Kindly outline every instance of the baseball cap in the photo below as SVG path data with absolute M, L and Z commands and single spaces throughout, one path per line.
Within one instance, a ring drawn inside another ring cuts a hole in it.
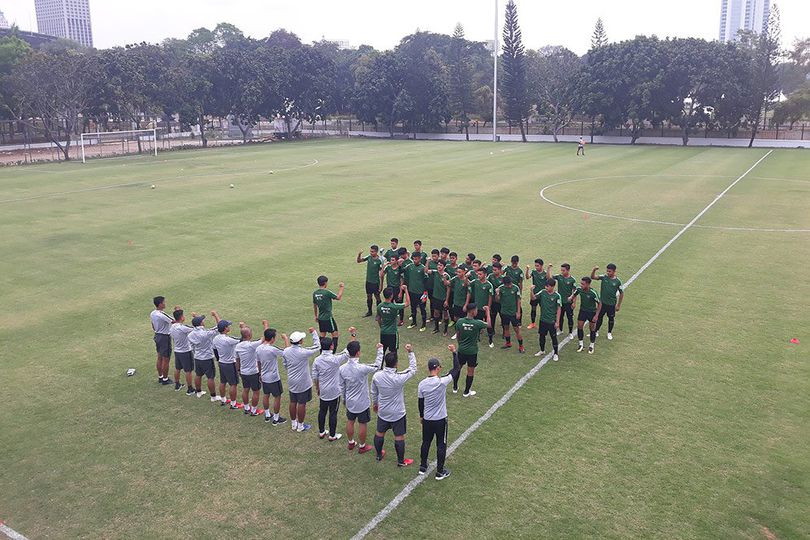
M 217 324 L 217 328 L 219 332 L 223 332 L 227 327 L 231 326 L 231 322 L 227 320 L 220 320 Z
M 192 325 L 196 327 L 196 326 L 200 326 L 202 325 L 204 320 L 205 320 L 205 315 L 199 315 L 192 318 Z
M 440 367 L 441 365 L 438 359 L 434 358 L 430 358 L 428 362 L 428 371 L 432 371 Z
M 303 340 L 306 336 L 307 335 L 303 332 L 299 331 L 296 331 L 291 333 L 290 338 L 291 343 L 297 343 Z

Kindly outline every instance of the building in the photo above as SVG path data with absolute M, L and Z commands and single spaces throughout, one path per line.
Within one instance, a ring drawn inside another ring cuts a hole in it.
M 0 27 L 0 39 L 10 36 L 16 37 L 28 43 L 32 48 L 37 49 L 46 44 L 54 41 L 59 38 L 48 35 L 14 29 L 8 29 Z
M 11 27 L 10 26 L 2 11 L 0 11 L 0 29 L 8 29 Z
M 721 42 L 736 41 L 740 30 L 747 30 L 760 33 L 767 27 L 770 11 L 771 0 L 721 0 L 721 13 L 719 38 Z
M 89 4 L 89 0 L 35 0 L 35 6 L 38 30 L 40 33 L 73 40 L 87 47 L 93 47 L 93 40 Z

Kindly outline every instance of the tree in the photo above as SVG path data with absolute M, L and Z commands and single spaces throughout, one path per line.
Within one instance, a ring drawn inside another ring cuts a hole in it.
M 527 67 L 530 95 L 537 107 L 537 112 L 551 123 L 554 141 L 558 142 L 558 133 L 569 124 L 578 108 L 578 97 L 576 82 L 581 64 L 580 58 L 573 52 L 563 47 L 554 46 L 527 53 Z
M 16 36 L 16 26 L 10 34 L 0 39 L 0 119 L 5 118 L 17 118 L 17 115 L 12 111 L 14 101 L 11 94 L 11 83 L 8 79 L 14 69 L 20 62 L 24 61 L 25 57 L 33 51 L 27 43 Z
M 473 96 L 473 110 L 481 119 L 484 123 L 484 127 L 488 123 L 493 121 L 493 95 L 492 88 L 488 85 L 483 85 L 474 91 Z
M 506 6 L 506 13 L 503 34 L 503 92 L 507 119 L 511 122 L 517 122 L 520 126 L 522 141 L 527 142 L 526 129 L 524 122 L 528 112 L 528 94 L 526 81 L 525 50 L 522 41 L 522 34 L 518 20 L 517 7 L 514 0 L 509 0 Z
M 469 56 L 469 43 L 465 38 L 463 26 L 459 23 L 455 29 L 448 56 L 449 89 L 450 95 L 450 109 L 454 116 L 462 122 L 462 126 L 465 132 L 466 139 L 469 140 L 470 115 L 473 105 L 472 78 L 472 66 Z
M 376 124 L 382 122 L 389 127 L 389 134 L 393 137 L 395 124 L 402 119 L 401 113 L 407 103 L 406 96 L 402 95 L 404 74 L 399 57 L 392 50 L 382 53 L 376 52 L 364 55 L 357 70 L 354 103 L 355 113 L 361 121 Z
M 797 90 L 789 95 L 786 100 L 778 104 L 774 110 L 773 121 L 777 126 L 787 122 L 792 130 L 795 123 L 804 119 L 810 119 L 810 82 L 807 82 Z
M 607 35 L 605 30 L 602 18 L 601 17 L 597 19 L 591 41 L 591 49 L 593 50 L 608 45 L 608 40 Z
M 778 6 L 774 5 L 771 10 L 767 26 L 761 34 L 755 37 L 751 51 L 751 64 L 752 68 L 751 85 L 751 99 L 746 113 L 751 129 L 751 136 L 748 147 L 751 148 L 758 132 L 759 125 L 771 104 L 780 94 L 777 64 L 781 53 L 780 48 L 781 33 Z

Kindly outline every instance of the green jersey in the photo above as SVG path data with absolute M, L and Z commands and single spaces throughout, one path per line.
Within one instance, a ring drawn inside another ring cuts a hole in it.
M 395 296 L 399 295 L 397 292 L 401 285 L 403 270 L 399 266 L 395 268 L 390 265 L 386 266 L 384 271 L 386 280 L 388 287 L 395 289 Z
M 557 290 L 561 297 L 564 305 L 571 303 L 567 300 L 573 293 L 576 288 L 576 280 L 573 276 L 565 277 L 561 274 L 552 276 L 557 282 Z
M 600 276 L 601 283 L 600 292 L 600 296 L 601 302 L 605 305 L 616 305 L 617 301 L 617 294 L 623 290 L 621 281 L 617 277 L 609 278 L 606 274 Z
M 548 293 L 544 287 L 539 296 L 541 309 L 540 312 L 540 321 L 552 324 L 557 323 L 557 308 L 562 306 L 562 301 L 560 295 L 556 292 Z
M 390 261 L 392 257 L 393 258 L 398 258 L 397 250 L 391 249 L 385 250 L 384 257 L 386 261 Z
M 503 276 L 497 278 L 494 274 L 490 274 L 487 279 L 492 286 L 493 296 L 493 304 L 495 301 L 494 295 L 497 290 L 503 283 Z
M 510 286 L 502 285 L 498 287 L 497 292 L 500 298 L 501 312 L 503 315 L 516 316 L 518 307 L 520 301 L 521 295 L 520 289 L 512 283 Z
M 379 284 L 380 280 L 379 273 L 383 263 L 383 260 L 379 257 L 372 257 L 369 255 L 360 260 L 367 263 L 366 276 L 366 283 Z
M 469 290 L 472 301 L 474 302 L 479 309 L 490 304 L 490 299 L 494 292 L 492 284 L 488 281 L 482 282 L 476 279 L 476 280 L 470 283 Z
M 516 286 L 520 287 L 523 281 L 524 277 L 523 270 L 519 267 L 515 267 L 509 266 L 504 269 L 504 275 L 511 277 L 512 281 Z
M 411 293 L 420 295 L 425 292 L 425 283 L 426 279 L 424 270 L 426 268 L 421 264 L 412 263 L 405 268 L 404 275 L 405 282 L 408 287 L 408 291 Z
M 584 290 L 578 287 L 573 294 L 580 297 L 580 311 L 592 313 L 596 313 L 597 307 L 600 302 L 599 296 L 595 289 L 591 288 L 587 291 Z
M 466 302 L 466 297 L 468 289 L 463 280 L 458 275 L 450 277 L 450 284 L 452 292 L 452 303 L 454 306 L 463 307 Z
M 327 289 L 323 289 L 319 288 L 313 292 L 313 304 L 317 306 L 318 310 L 318 320 L 329 321 L 333 318 L 332 313 L 332 300 L 337 298 L 337 295 L 333 292 Z
M 427 284 L 428 287 L 431 292 L 435 284 L 437 273 L 436 271 L 438 267 L 438 261 L 434 261 L 431 259 L 427 262 L 426 266 L 429 272 L 427 276 Z
M 456 326 L 458 345 L 458 353 L 461 354 L 473 355 L 478 353 L 478 343 L 480 331 L 487 328 L 486 322 L 480 320 L 463 317 L 456 322 Z
M 398 332 L 398 316 L 400 312 L 404 310 L 406 306 L 402 303 L 383 302 L 377 306 L 377 313 L 380 320 L 380 333 L 384 335 L 396 335 Z
M 439 300 L 444 301 L 446 297 L 447 293 L 447 288 L 444 282 L 444 279 L 448 279 L 451 277 L 445 272 L 439 274 L 437 271 L 431 275 L 433 275 L 433 284 L 431 294 L 432 297 Z
M 545 271 L 539 272 L 536 269 L 531 271 L 530 276 L 531 280 L 534 287 L 535 294 L 544 289 L 547 281 L 547 274 Z

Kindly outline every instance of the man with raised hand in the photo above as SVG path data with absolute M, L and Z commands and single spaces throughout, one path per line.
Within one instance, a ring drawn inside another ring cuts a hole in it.
M 591 279 L 600 281 L 600 291 L 601 309 L 596 327 L 596 335 L 598 336 L 605 314 L 608 318 L 608 341 L 613 339 L 612 332 L 615 321 L 615 316 L 620 310 L 624 295 L 623 286 L 621 281 L 616 275 L 617 268 L 615 264 L 611 263 L 607 265 L 606 273 L 598 276 L 595 274 L 599 267 L 594 267 L 591 273 Z
M 313 341 L 313 345 L 309 347 L 303 347 L 303 341 L 306 336 L 303 332 L 297 331 L 291 333 L 290 338 L 291 345 L 284 349 L 282 356 L 284 365 L 287 371 L 288 386 L 290 399 L 289 410 L 291 421 L 291 427 L 293 431 L 302 432 L 310 430 L 311 425 L 304 423 L 306 412 L 306 405 L 312 398 L 312 388 L 313 384 L 310 371 L 309 361 L 313 354 L 320 350 L 320 339 L 314 328 L 309 328 Z
M 171 382 L 168 376 L 169 364 L 172 351 L 171 332 L 171 326 L 174 321 L 171 317 L 164 312 L 165 306 L 165 297 L 161 296 L 157 296 L 152 299 L 155 308 L 150 314 L 151 323 L 154 333 L 154 341 L 156 348 L 157 357 L 156 364 L 156 369 L 158 373 L 158 384 L 170 386 Z
M 547 279 L 547 274 L 544 268 L 544 262 L 540 257 L 534 260 L 534 267 L 533 271 L 527 264 L 525 279 L 527 280 L 531 279 L 530 288 L 531 295 L 530 300 L 531 312 L 530 310 L 531 321 L 527 328 L 532 329 L 537 327 L 536 321 L 537 311 L 537 307 L 539 300 L 538 296 L 545 286 Z
M 189 334 L 188 339 L 192 347 L 195 366 L 195 384 L 196 396 L 199 398 L 206 394 L 201 389 L 202 375 L 206 376 L 211 403 L 224 400 L 224 396 L 217 396 L 215 378 L 215 373 L 213 340 L 218 333 L 217 328 L 207 329 L 204 325 L 205 315 L 194 315 L 192 321 L 193 331 Z M 215 320 L 219 322 L 220 318 L 216 311 L 210 311 Z
M 332 313 L 332 300 L 341 301 L 344 290 L 344 283 L 340 281 L 337 295 L 328 288 L 328 278 L 322 275 L 317 278 L 318 288 L 313 293 L 313 307 L 315 316 L 315 320 L 319 327 L 319 334 L 321 338 L 325 337 L 328 332 L 331 335 L 333 350 L 337 349 L 339 336 L 338 327 Z
M 384 257 L 386 261 L 390 261 L 392 257 L 399 258 L 399 248 L 398 244 L 399 240 L 396 238 L 390 238 L 390 248 L 384 253 Z
M 323 439 L 328 436 L 330 443 L 343 437 L 340 433 L 336 433 L 338 411 L 340 403 L 339 376 L 339 368 L 349 359 L 349 354 L 346 350 L 336 355 L 331 347 L 331 339 L 324 337 L 321 341 L 321 353 L 312 364 L 311 376 L 319 399 L 318 426 L 319 430 L 319 437 Z M 349 331 L 352 337 L 356 337 L 356 328 L 350 326 Z M 326 420 L 328 414 L 329 420 L 329 432 L 326 431 Z
M 242 399 L 244 414 L 254 416 L 259 416 L 258 407 L 261 387 L 258 363 L 256 359 L 256 350 L 261 344 L 263 340 L 252 340 L 253 337 L 251 328 L 243 323 L 240 323 L 240 328 L 242 341 L 237 344 L 235 348 L 235 354 L 239 365 L 243 388 L 242 393 Z M 262 325 L 265 330 L 269 328 L 269 324 L 267 320 L 263 320 Z M 249 400 L 250 396 L 252 390 L 252 400 Z
M 380 328 L 380 342 L 383 346 L 384 351 L 397 351 L 399 343 L 398 338 L 398 318 L 401 320 L 403 312 L 409 305 L 409 297 L 405 294 L 405 303 L 397 303 L 393 302 L 394 292 L 391 287 L 386 287 L 383 292 L 385 301 L 377 307 L 377 315 L 376 320 Z
M 532 289 L 532 298 L 540 307 L 539 343 L 540 349 L 535 355 L 535 357 L 541 357 L 545 355 L 546 333 L 550 336 L 553 348 L 553 361 L 559 361 L 558 350 L 557 330 L 560 325 L 560 315 L 562 308 L 562 300 L 559 293 L 555 292 L 556 280 L 547 278 L 545 286 L 539 294 L 535 294 L 534 285 Z
M 377 461 L 381 461 L 386 453 L 383 447 L 385 434 L 389 429 L 393 431 L 394 435 L 398 467 L 410 466 L 414 460 L 405 458 L 406 413 L 404 397 L 404 386 L 417 372 L 417 361 L 411 344 L 406 344 L 405 348 L 409 355 L 409 368 L 401 373 L 397 373 L 398 357 L 395 352 L 390 352 L 385 355 L 385 368 L 374 375 L 372 379 L 371 396 L 374 412 L 378 415 L 376 432 L 374 440 Z
M 379 247 L 375 244 L 370 247 L 370 253 L 367 257 L 362 257 L 363 251 L 358 252 L 356 262 L 359 264 L 366 262 L 366 278 L 365 285 L 367 300 L 367 312 L 363 317 L 368 317 L 372 316 L 372 312 L 373 298 L 376 299 L 376 306 L 381 303 L 380 293 L 381 291 L 381 283 L 380 272 L 384 262 L 382 258 L 379 254 Z
M 463 397 L 473 397 L 477 392 L 471 389 L 474 379 L 475 369 L 478 364 L 478 344 L 480 331 L 491 326 L 491 321 L 488 306 L 483 306 L 482 310 L 485 315 L 485 322 L 477 318 L 478 309 L 475 303 L 469 303 L 466 307 L 466 316 L 460 319 L 456 323 L 459 359 L 460 365 L 467 365 L 467 373 Z M 453 394 L 457 393 L 460 373 L 456 373 L 453 382 Z
M 192 382 L 192 373 L 194 370 L 194 359 L 191 350 L 191 346 L 188 340 L 188 336 L 195 329 L 183 324 L 185 322 L 184 311 L 177 306 L 173 313 L 174 321 L 170 331 L 174 345 L 175 365 L 175 391 L 179 391 L 184 386 L 180 381 L 180 370 L 184 371 L 185 375 L 187 389 L 186 396 L 195 395 L 194 386 Z
M 350 356 L 348 362 L 340 367 L 338 379 L 340 396 L 344 399 L 346 409 L 347 423 L 346 428 L 348 439 L 348 450 L 353 450 L 357 444 L 355 440 L 355 422 L 359 422 L 358 438 L 359 444 L 358 453 L 363 454 L 371 450 L 371 446 L 366 444 L 367 430 L 367 425 L 370 420 L 370 399 L 369 392 L 368 375 L 376 372 L 381 368 L 383 357 L 383 344 L 378 344 L 375 363 L 371 365 L 359 363 L 361 348 L 359 341 L 353 340 L 348 344 L 346 349 Z
M 574 300 L 578 295 L 581 299 L 580 304 L 580 310 L 578 314 L 577 333 L 579 342 L 577 352 L 581 352 L 584 348 L 584 324 L 588 322 L 590 333 L 590 342 L 588 353 L 592 354 L 594 353 L 596 337 L 596 325 L 601 307 L 601 302 L 599 296 L 591 286 L 592 282 L 591 278 L 586 276 L 581 279 L 581 286 L 574 291 L 569 299 Z
M 568 321 L 569 336 L 572 340 L 574 336 L 574 318 L 575 300 L 571 299 L 576 287 L 576 280 L 570 273 L 570 264 L 562 263 L 560 274 L 552 274 L 552 264 L 547 265 L 547 278 L 554 279 L 557 283 L 557 291 L 560 295 L 563 303 L 562 308 L 558 334 L 563 333 L 563 325 L 566 317 Z
M 281 396 L 283 389 L 278 367 L 278 359 L 282 356 L 283 350 L 275 346 L 277 331 L 272 328 L 264 329 L 262 344 L 256 348 L 256 358 L 260 371 L 263 395 L 263 404 L 265 411 L 265 421 L 275 426 L 285 423 L 287 419 L 279 415 L 280 410 Z M 281 334 L 285 348 L 290 346 L 289 339 L 286 334 Z M 270 409 L 270 395 L 274 397 L 272 416 Z
M 214 336 L 213 344 L 214 350 L 219 362 L 220 378 L 219 393 L 223 398 L 221 404 L 223 406 L 230 404 L 230 410 L 240 409 L 237 399 L 238 373 L 239 367 L 235 352 L 236 345 L 240 342 L 235 338 L 229 335 L 232 323 L 227 320 L 218 320 L 217 325 L 218 335 Z M 229 398 L 225 398 L 226 385 L 229 385 Z
M 421 475 L 427 472 L 429 450 L 435 436 L 437 447 L 437 457 L 436 480 L 442 480 L 450 476 L 450 471 L 445 468 L 448 426 L 446 400 L 446 388 L 454 379 L 454 374 L 458 373 L 461 369 L 455 346 L 451 344 L 447 347 L 451 351 L 453 358 L 453 368 L 444 376 L 440 376 L 441 364 L 437 358 L 429 358 L 428 365 L 429 376 L 420 382 L 418 386 L 418 403 L 422 428 L 422 439 L 419 474 Z
M 501 348 L 508 349 L 512 347 L 510 325 L 514 330 L 518 341 L 519 349 L 519 353 L 524 353 L 525 351 L 521 329 L 521 291 L 512 281 L 511 277 L 507 275 L 503 277 L 503 284 L 496 291 L 495 297 L 497 301 L 501 306 L 501 319 L 503 328 L 504 338 L 506 342 Z

